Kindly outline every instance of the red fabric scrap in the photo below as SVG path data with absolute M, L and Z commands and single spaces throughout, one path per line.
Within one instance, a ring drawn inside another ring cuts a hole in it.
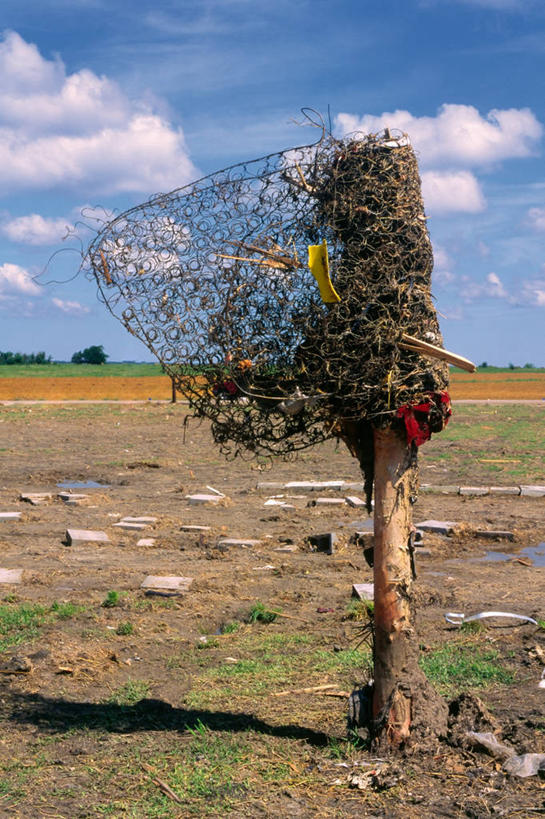
M 429 440 L 433 432 L 439 432 L 446 426 L 452 413 L 449 394 L 445 391 L 440 393 L 430 393 L 430 399 L 417 405 L 404 405 L 397 410 L 397 417 L 403 419 L 407 434 L 407 443 L 410 447 L 414 443 L 417 447 Z
M 226 394 L 232 397 L 236 396 L 238 392 L 238 388 L 236 384 L 232 380 L 228 379 L 224 381 L 214 384 L 212 388 L 213 393 L 217 396 L 222 393 Z

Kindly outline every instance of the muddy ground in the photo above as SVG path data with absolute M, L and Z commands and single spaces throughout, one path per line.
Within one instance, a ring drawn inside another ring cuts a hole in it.
M 256 489 L 258 482 L 341 479 L 360 483 L 359 469 L 344 447 L 329 441 L 291 463 L 227 462 L 212 444 L 207 425 L 191 421 L 184 434 L 186 407 L 150 404 L 130 406 L 2 407 L 0 419 L 0 511 L 21 511 L 21 520 L 0 521 L 1 569 L 24 569 L 21 585 L 0 585 L 1 672 L 0 817 L 170 817 L 231 815 L 237 817 L 436 817 L 533 816 L 545 813 L 545 786 L 538 776 L 522 779 L 505 776 L 498 761 L 477 749 L 460 747 L 452 735 L 424 754 L 417 751 L 385 765 L 376 761 L 362 739 L 346 732 L 347 693 L 369 678 L 369 651 L 359 639 L 366 615 L 351 600 L 352 584 L 373 580 L 353 532 L 369 524 L 366 513 L 357 508 L 308 506 L 314 498 L 362 494 L 359 490 L 319 492 Z M 449 701 L 466 691 L 479 696 L 491 714 L 488 729 L 521 752 L 545 752 L 544 690 L 537 687 L 545 662 L 545 632 L 526 624 L 461 631 L 445 623 L 445 612 L 501 609 L 545 619 L 544 568 L 524 558 L 524 550 L 545 542 L 545 499 L 510 496 L 467 497 L 421 492 L 415 508 L 416 522 L 431 518 L 463 523 L 454 536 L 425 535 L 426 555 L 417 557 L 418 638 L 425 671 Z M 543 484 L 544 407 L 460 407 L 447 431 L 421 449 L 421 483 L 445 486 Z M 178 597 L 150 596 L 139 588 L 146 575 L 177 575 L 194 578 L 189 591 Z M 89 498 L 72 508 L 55 497 L 60 482 L 90 480 L 108 486 L 84 491 Z M 102 530 L 111 538 L 109 544 L 65 545 L 66 529 Z M 185 496 L 210 486 L 227 495 L 215 506 L 191 506 Z M 311 552 L 308 536 L 336 531 L 335 554 Z M 140 533 L 113 527 L 123 516 L 155 516 L 158 520 Z M 256 601 L 279 613 L 274 622 L 247 622 Z M 474 532 L 485 529 L 513 531 L 515 542 L 490 541 Z M 53 492 L 53 499 L 35 507 L 20 499 L 20 492 Z M 220 537 L 259 539 L 259 545 L 218 547 Z M 294 508 L 263 505 L 270 495 L 298 495 L 284 500 Z M 210 526 L 210 530 L 198 535 L 179 530 L 185 524 Z M 482 560 L 490 549 L 520 560 Z M 356 776 L 370 768 L 379 772 L 362 782 Z M 141 537 L 155 539 L 154 545 L 136 546 Z

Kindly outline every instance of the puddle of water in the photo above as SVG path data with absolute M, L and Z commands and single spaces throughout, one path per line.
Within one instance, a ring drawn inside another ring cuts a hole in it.
M 492 551 L 488 552 L 484 557 L 478 559 L 479 562 L 486 561 L 498 562 L 505 561 L 518 557 L 532 561 L 535 567 L 545 567 L 545 541 L 535 546 L 527 547 L 516 553 L 508 553 Z
M 90 480 L 86 481 L 68 481 L 57 483 L 57 487 L 65 489 L 80 489 L 103 488 L 110 488 L 110 485 L 103 484 Z

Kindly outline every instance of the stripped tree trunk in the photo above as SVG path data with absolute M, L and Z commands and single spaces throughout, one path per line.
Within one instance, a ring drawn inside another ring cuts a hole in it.
M 411 498 L 415 491 L 417 467 L 403 431 L 394 428 L 376 429 L 374 434 L 375 462 L 374 561 L 374 615 L 375 635 L 374 658 L 374 684 L 371 721 L 371 733 L 375 745 L 387 751 L 415 741 L 427 734 L 440 735 L 446 732 L 447 706 L 432 688 L 418 667 L 418 642 L 414 633 L 412 604 L 413 564 L 411 552 L 412 507 Z

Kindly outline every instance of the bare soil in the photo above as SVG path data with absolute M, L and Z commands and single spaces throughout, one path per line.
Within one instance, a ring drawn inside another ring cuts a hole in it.
M 358 466 L 343 446 L 330 441 L 290 463 L 228 462 L 216 451 L 206 423 L 183 425 L 186 407 L 152 403 L 132 406 L 4 407 L 0 417 L 2 470 L 0 511 L 22 511 L 20 521 L 0 521 L 1 568 L 25 570 L 21 586 L 0 585 L 4 610 L 20 610 L 21 604 L 75 604 L 71 616 L 46 619 L 35 636 L 27 629 L 18 645 L 6 646 L 1 661 L 0 817 L 175 817 L 231 815 L 239 817 L 436 817 L 533 816 L 545 813 L 544 786 L 539 778 L 517 779 L 504 775 L 499 762 L 480 750 L 460 746 L 454 735 L 381 767 L 363 743 L 347 739 L 347 693 L 368 680 L 369 662 L 364 644 L 358 648 L 362 623 L 349 618 L 352 583 L 372 581 L 372 573 L 352 535 L 368 523 L 366 513 L 356 508 L 308 506 L 317 496 L 342 497 L 339 493 L 257 489 L 257 483 L 317 479 L 361 482 Z M 461 523 L 454 536 L 425 535 L 429 556 L 417 556 L 418 639 L 424 659 L 451 645 L 462 655 L 488 651 L 499 674 L 476 687 L 453 679 L 440 689 L 448 700 L 464 691 L 479 696 L 493 717 L 492 729 L 519 752 L 545 752 L 544 690 L 537 687 L 544 666 L 545 632 L 528 625 L 489 626 L 479 632 L 463 632 L 445 623 L 445 611 L 475 612 L 493 608 L 544 618 L 543 587 L 545 569 L 516 559 L 522 549 L 545 541 L 545 498 L 499 496 L 469 497 L 421 492 L 415 508 L 416 522 L 431 518 Z M 544 483 L 542 456 L 529 451 L 525 479 L 498 471 L 523 456 L 524 429 L 543 429 L 544 409 L 536 405 L 517 417 L 504 407 L 492 410 L 499 426 L 513 433 L 495 436 L 493 418 L 483 417 L 490 435 L 482 458 L 470 454 L 481 441 L 470 437 L 480 418 L 476 409 L 460 408 L 448 431 L 421 450 L 421 481 L 436 484 Z M 194 577 L 190 591 L 179 597 L 148 596 L 139 588 L 146 574 Z M 55 497 L 60 482 L 93 480 L 107 487 L 85 490 L 88 500 L 71 508 Z M 67 528 L 107 531 L 111 543 L 66 546 Z M 334 555 L 311 551 L 307 537 L 331 531 L 338 533 Z M 121 516 L 157 516 L 157 522 L 140 533 L 113 527 Z M 192 506 L 185 495 L 206 490 L 208 484 L 227 496 L 215 506 Z M 248 623 L 248 611 L 257 601 L 281 613 L 273 623 Z M 494 542 L 474 533 L 481 529 L 512 530 L 515 542 Z M 26 491 L 53 492 L 53 499 L 35 507 L 18 499 Z M 254 547 L 217 547 L 220 536 L 260 540 Z M 353 778 L 370 764 L 380 771 L 363 790 Z M 263 505 L 270 495 L 299 495 L 283 499 L 294 508 Z M 210 530 L 198 535 L 180 531 L 183 524 L 208 525 Z M 490 549 L 515 559 L 495 562 L 482 559 Z M 119 606 L 101 605 L 112 589 L 120 593 Z M 136 546 L 141 537 L 156 539 L 152 546 Z M 526 449 L 542 446 L 542 432 Z
M 160 400 L 171 399 L 171 381 L 168 376 L 161 376 L 125 377 L 110 376 L 98 377 L 26 377 L 0 377 L 0 400 Z M 496 373 L 481 371 L 473 374 L 463 373 L 452 373 L 450 391 L 453 400 L 471 399 L 536 400 L 545 400 L 545 372 L 523 371 Z

